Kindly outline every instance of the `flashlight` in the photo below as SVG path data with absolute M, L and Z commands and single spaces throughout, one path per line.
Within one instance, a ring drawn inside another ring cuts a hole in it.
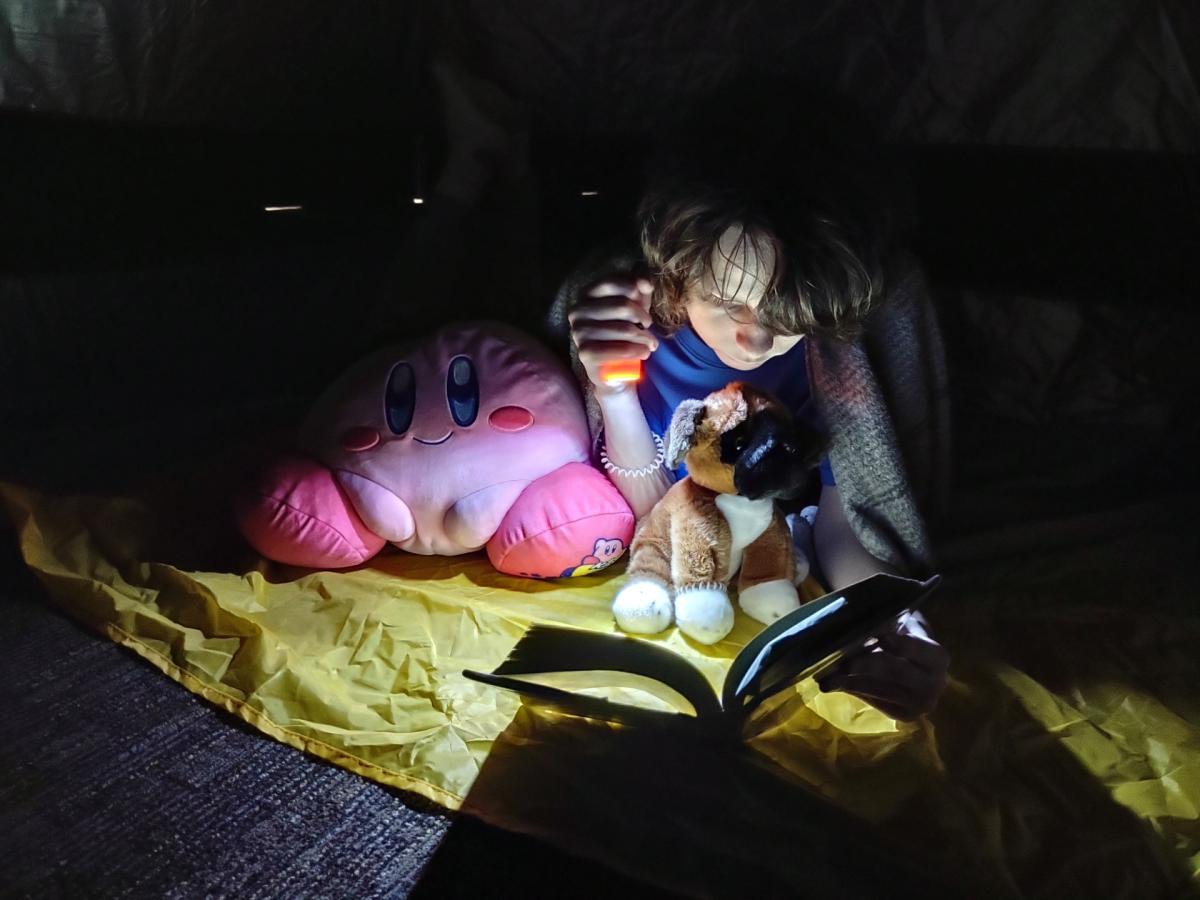
M 601 364 L 599 373 L 601 378 L 606 384 L 611 385 L 626 382 L 635 382 L 640 380 L 642 376 L 642 370 L 641 361 L 637 359 L 624 359 L 611 361 Z
M 614 360 L 601 364 L 599 371 L 600 378 L 606 385 L 640 381 L 642 377 L 642 365 L 641 360 L 635 358 Z M 638 283 L 638 295 L 641 299 L 639 304 L 648 310 L 650 295 L 649 279 L 639 278 Z

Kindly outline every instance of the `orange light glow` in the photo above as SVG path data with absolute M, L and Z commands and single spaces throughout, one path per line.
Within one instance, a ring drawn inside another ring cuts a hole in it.
M 608 384 L 639 381 L 642 376 L 641 360 L 635 359 L 629 360 L 620 360 L 603 363 L 600 368 L 600 374 L 603 381 Z

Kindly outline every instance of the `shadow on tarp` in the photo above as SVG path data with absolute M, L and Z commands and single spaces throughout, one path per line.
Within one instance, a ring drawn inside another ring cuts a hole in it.
M 915 864 L 910 853 L 868 826 L 805 789 L 755 751 L 702 740 L 688 734 L 612 726 L 524 705 L 508 729 L 496 740 L 463 806 L 463 812 L 500 828 L 537 837 L 558 848 L 607 865 L 640 882 L 688 896 L 735 897 L 872 896 L 903 897 L 991 897 L 981 884 L 969 886 L 965 871 L 957 882 Z M 425 877 L 437 879 L 442 861 L 436 854 Z M 455 824 L 447 841 L 453 845 Z
M 845 812 L 757 752 L 693 739 L 687 735 L 612 726 L 526 705 L 492 747 L 462 810 L 492 826 L 540 839 L 558 849 L 610 867 L 656 889 L 703 897 L 1046 897 L 1171 898 L 1200 897 L 1188 869 L 1148 824 L 1123 807 L 1040 723 L 1027 714 L 1007 686 L 982 665 L 967 673 L 971 688 L 956 680 L 934 718 L 947 775 L 918 783 L 889 818 L 875 826 Z M 476 826 L 460 820 L 426 870 L 426 884 L 451 885 Z M 548 883 L 545 895 L 560 893 L 571 885 Z
M 430 861 L 426 863 L 414 888 L 408 895 L 409 900 L 474 900 L 491 897 L 519 897 L 523 900 L 582 898 L 589 900 L 680 900 L 684 895 L 640 882 L 605 865 L 561 850 L 535 838 L 491 826 L 474 817 L 458 816 L 445 834 Z

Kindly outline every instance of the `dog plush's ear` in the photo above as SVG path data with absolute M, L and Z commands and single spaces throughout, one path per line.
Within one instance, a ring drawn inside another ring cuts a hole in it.
M 723 388 L 710 394 L 704 401 L 709 423 L 716 433 L 720 434 L 730 430 L 747 419 L 751 411 L 746 392 L 746 386 L 739 382 L 731 382 Z
M 705 416 L 706 406 L 704 400 L 686 399 L 680 403 L 673 414 L 669 428 L 665 462 L 668 468 L 673 470 L 680 465 L 693 444 L 696 427 Z

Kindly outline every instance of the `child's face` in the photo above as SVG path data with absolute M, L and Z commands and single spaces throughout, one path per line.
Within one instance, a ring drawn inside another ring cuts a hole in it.
M 739 241 L 740 230 L 732 227 L 723 234 L 713 255 L 712 273 L 688 289 L 685 305 L 690 322 L 695 331 L 726 365 L 741 371 L 753 370 L 768 360 L 787 352 L 802 340 L 802 336 L 777 336 L 758 325 L 755 310 L 764 296 L 775 261 L 770 247 L 764 245 L 762 257 L 750 240 Z

